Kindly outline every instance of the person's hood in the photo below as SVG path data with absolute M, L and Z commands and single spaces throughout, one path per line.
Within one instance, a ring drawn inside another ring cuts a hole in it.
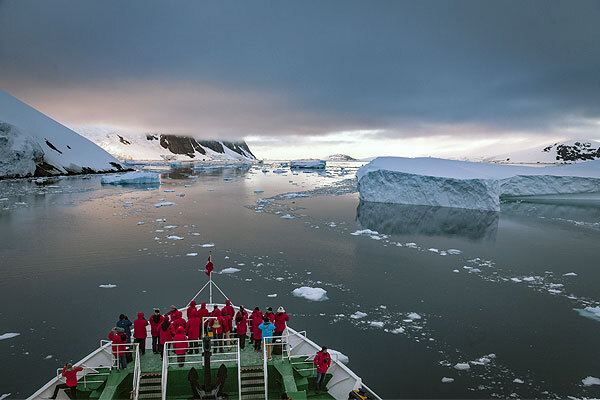
M 142 312 L 140 312 L 137 314 L 138 318 L 139 319 L 144 319 L 144 313 Z
M 190 310 L 188 314 L 189 314 L 188 317 L 189 318 L 197 317 L 198 313 L 197 310 L 193 309 L 191 310 Z
M 231 304 L 230 300 L 226 300 L 226 306 L 232 305 Z
M 189 306 L 192 307 L 196 308 L 194 307 L 196 307 L 196 303 L 195 301 L 191 301 Z
M 204 302 L 202 303 L 201 304 L 201 309 L 206 309 L 206 303 Z
M 185 334 L 185 329 L 181 326 L 179 326 L 176 331 L 177 334 Z

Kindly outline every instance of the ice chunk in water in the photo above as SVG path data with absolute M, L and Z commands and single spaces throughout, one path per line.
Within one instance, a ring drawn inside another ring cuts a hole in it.
M 367 315 L 366 313 L 359 311 L 357 311 L 349 316 L 354 319 L 360 319 L 366 317 Z
M 292 294 L 297 297 L 302 297 L 312 301 L 322 301 L 327 300 L 327 291 L 321 288 L 302 286 L 304 287 L 297 288 L 292 291 Z
M 242 270 L 235 268 L 232 267 L 228 268 L 222 269 L 220 273 L 223 274 L 232 274 L 240 271 Z
M 114 284 L 113 284 L 102 284 L 98 286 L 101 288 L 114 288 L 118 286 Z
M 134 172 L 130 172 L 123 174 L 106 175 L 101 177 L 101 184 L 138 184 L 159 183 L 160 181 L 158 173 L 150 172 L 143 172 L 138 171 Z
M 13 338 L 20 335 L 20 333 L 5 333 L 1 335 L 0 336 L 0 340 L 3 340 Z

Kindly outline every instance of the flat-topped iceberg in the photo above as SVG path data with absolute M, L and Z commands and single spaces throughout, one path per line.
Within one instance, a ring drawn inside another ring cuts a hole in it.
M 312 159 L 307 159 L 305 160 L 295 160 L 290 162 L 290 167 L 293 168 L 318 169 L 324 169 L 326 166 L 326 161 L 324 160 Z
M 361 200 L 374 202 L 438 206 L 485 210 L 500 211 L 500 197 L 512 197 L 600 192 L 600 160 L 590 161 L 574 165 L 545 167 L 541 168 L 480 163 L 432 158 L 379 157 L 357 170 L 358 187 Z
M 135 184 L 155 184 L 160 183 L 160 181 L 158 173 L 150 172 L 146 172 L 137 171 L 121 174 L 114 174 L 102 176 L 101 181 L 102 184 L 124 184 L 128 185 Z

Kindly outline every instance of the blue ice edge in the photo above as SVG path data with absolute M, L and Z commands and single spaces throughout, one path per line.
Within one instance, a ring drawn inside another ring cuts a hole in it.
M 584 309 L 573 309 L 581 316 L 598 321 L 600 321 L 600 316 L 592 312 L 588 311 Z

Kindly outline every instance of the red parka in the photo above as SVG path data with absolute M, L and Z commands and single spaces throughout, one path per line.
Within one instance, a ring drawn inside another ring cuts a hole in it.
M 188 321 L 190 318 L 192 313 L 196 314 L 195 313 L 197 312 L 196 307 L 196 303 L 195 301 L 191 301 L 189 306 L 187 310 L 187 315 Z
M 125 354 L 124 352 L 127 347 L 121 344 L 126 344 L 127 338 L 125 333 L 116 333 L 111 330 L 107 338 L 112 341 L 112 349 L 114 357 L 119 357 Z
M 228 329 L 226 332 L 230 331 L 234 328 L 232 326 L 232 322 L 235 312 L 235 311 L 232 305 L 231 307 L 231 303 L 230 300 L 226 300 L 226 304 L 223 308 L 222 311 L 222 315 L 225 316 L 226 315 L 230 317 L 227 320 L 227 321 L 229 325 Z
M 173 325 L 169 323 L 168 319 L 165 318 L 165 319 L 161 325 L 159 329 L 160 342 L 163 346 L 166 342 L 173 340 L 173 336 L 175 332 L 174 327 Z
M 186 327 L 186 331 L 187 335 L 189 338 L 189 340 L 195 340 L 199 339 L 200 333 L 201 322 L 199 318 L 197 317 L 196 313 L 194 313 L 191 318 L 188 319 Z
M 247 333 L 247 316 L 246 314 L 242 314 L 238 312 L 236 315 L 236 330 L 237 334 L 244 335 Z M 240 318 L 239 322 L 238 318 Z
M 185 329 L 186 325 L 186 321 L 182 318 L 182 312 L 178 311 L 174 321 L 173 322 L 174 328 L 176 329 L 179 327 L 181 327 Z
M 282 332 L 285 330 L 286 326 L 286 322 L 290 321 L 289 320 L 289 316 L 285 313 L 278 313 L 276 314 L 275 315 L 275 323 L 274 321 L 275 327 L 275 331 L 278 332 Z
M 272 312 L 268 312 L 263 315 L 266 316 L 272 324 L 275 320 L 275 316 Z
M 252 320 L 251 325 L 252 329 L 253 339 L 261 341 L 262 337 L 262 330 L 257 327 L 263 322 L 262 313 L 259 311 L 254 311 L 252 315 Z
M 164 322 L 164 318 L 162 315 L 158 314 L 153 314 L 150 318 L 151 334 L 154 338 L 155 337 L 161 336 L 159 335 L 159 331 L 160 325 Z M 155 322 L 155 316 L 158 316 L 158 322 Z
M 66 377 L 66 385 L 69 387 L 73 387 L 77 386 L 77 379 L 76 375 L 78 371 L 82 371 L 84 369 L 80 366 L 76 367 L 69 370 L 68 371 L 66 365 L 63 369 L 62 374 L 63 377 Z
M 323 353 L 322 351 L 318 351 L 314 359 L 314 363 L 317 367 L 317 372 L 320 373 L 326 373 L 331 363 L 331 357 L 329 353 Z
M 204 317 L 209 317 L 209 312 L 206 307 L 206 303 L 201 303 L 201 307 L 197 312 L 198 317 L 202 323 Z M 205 321 L 205 325 L 208 324 L 208 320 L 206 323 Z
M 188 347 L 188 343 L 173 343 L 173 346 L 175 354 L 180 355 L 184 355 L 187 351 Z M 183 327 L 178 327 L 175 335 L 172 341 L 187 341 L 188 337 L 185 335 L 185 331 Z
M 135 339 L 139 339 L 146 338 L 147 336 L 147 328 L 146 328 L 149 324 L 147 320 L 144 317 L 144 313 L 140 312 L 138 313 L 138 317 L 139 318 L 134 321 L 134 337 Z

